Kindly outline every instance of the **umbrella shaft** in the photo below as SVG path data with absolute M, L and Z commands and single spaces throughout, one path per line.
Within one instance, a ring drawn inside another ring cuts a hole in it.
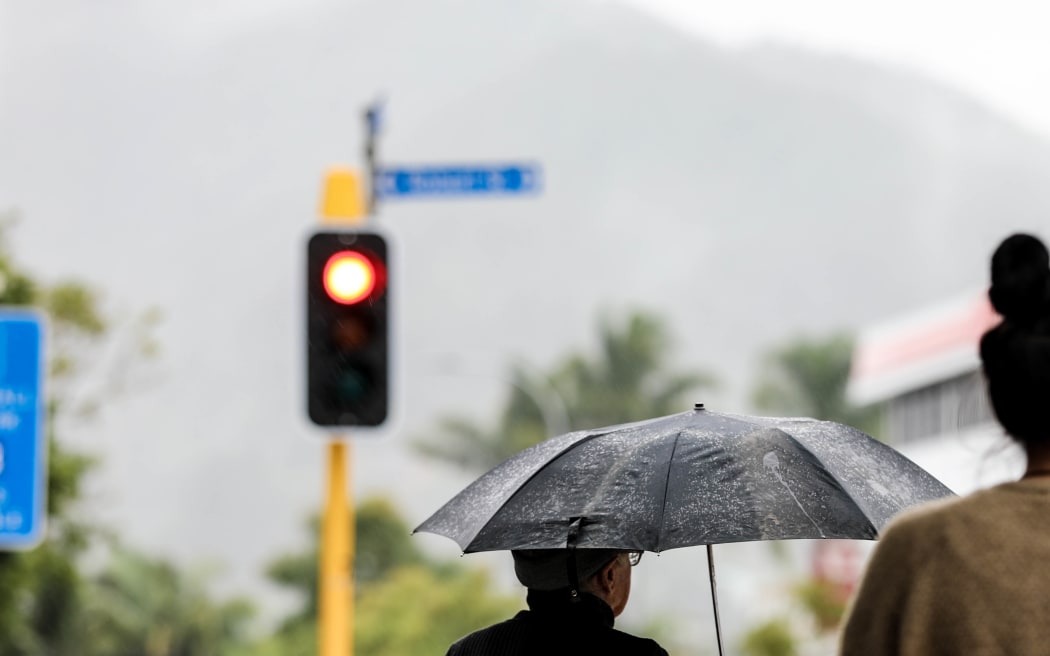
M 706 545 L 709 570 L 709 574 L 715 624 L 718 652 L 720 656 L 724 655 L 717 598 L 715 569 L 713 557 L 713 549 L 711 544 Z

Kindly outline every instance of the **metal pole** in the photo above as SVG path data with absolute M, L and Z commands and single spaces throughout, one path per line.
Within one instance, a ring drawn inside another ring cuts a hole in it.
M 367 106 L 364 115 L 366 131 L 365 150 L 365 160 L 368 184 L 366 211 L 367 215 L 372 216 L 376 215 L 376 208 L 378 197 L 376 184 L 377 180 L 377 137 L 381 128 L 382 118 L 382 101 L 378 100 Z
M 354 592 L 353 569 L 355 543 L 354 526 L 354 511 L 349 483 L 350 445 L 344 437 L 332 436 L 327 447 L 326 484 L 325 502 L 319 551 L 318 610 L 318 656 L 353 656 Z M 359 174 L 354 170 L 338 167 L 327 173 L 320 209 L 322 224 L 362 224 L 365 220 L 364 203 Z
M 353 582 L 352 569 L 353 557 L 352 514 L 349 496 L 347 463 L 350 447 L 349 443 L 341 440 L 330 440 L 327 450 L 327 481 L 326 500 L 322 529 L 319 589 L 319 656 L 351 656 L 353 652 L 352 640 L 353 630 Z
M 712 545 L 708 544 L 706 546 L 709 569 L 709 575 L 715 621 L 716 635 L 719 655 L 723 656 L 724 654 L 717 598 L 715 570 Z

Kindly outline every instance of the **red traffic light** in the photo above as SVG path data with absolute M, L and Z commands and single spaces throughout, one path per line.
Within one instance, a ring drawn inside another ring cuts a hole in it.
M 355 304 L 369 297 L 376 286 L 378 277 L 375 265 L 365 255 L 357 251 L 345 250 L 333 254 L 328 260 L 323 271 L 323 285 L 327 294 L 332 300 L 345 305 Z
M 306 313 L 307 409 L 311 421 L 318 426 L 379 426 L 388 419 L 391 391 L 390 378 L 389 255 L 386 240 L 382 235 L 364 231 L 322 231 L 312 235 L 307 245 L 306 270 Z

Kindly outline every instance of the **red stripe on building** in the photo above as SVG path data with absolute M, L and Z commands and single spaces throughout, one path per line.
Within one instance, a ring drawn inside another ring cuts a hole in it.
M 971 348 L 976 352 L 981 335 L 999 321 L 999 316 L 991 306 L 985 294 L 981 294 L 978 298 L 954 315 L 938 319 L 928 325 L 917 328 L 911 333 L 899 335 L 880 341 L 861 344 L 853 364 L 852 376 L 856 378 L 878 374 L 906 365 L 960 349 Z

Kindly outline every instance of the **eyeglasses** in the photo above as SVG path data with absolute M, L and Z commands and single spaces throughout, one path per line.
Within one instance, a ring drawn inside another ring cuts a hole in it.
M 632 567 L 638 565 L 641 559 L 644 552 L 640 551 L 629 551 L 628 554 L 628 559 L 629 563 Z

